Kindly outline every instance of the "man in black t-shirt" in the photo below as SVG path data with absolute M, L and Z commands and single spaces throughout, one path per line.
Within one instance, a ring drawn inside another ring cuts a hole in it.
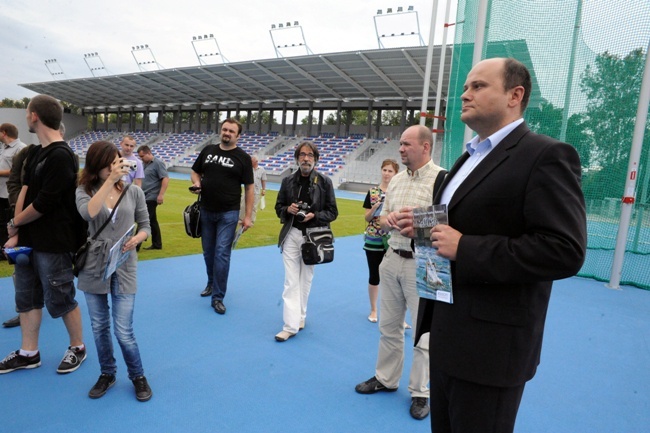
M 208 279 L 207 286 L 200 295 L 206 297 L 212 295 L 212 306 L 218 314 L 225 314 L 226 308 L 223 302 L 226 293 L 232 246 L 239 217 L 241 193 L 241 185 L 245 185 L 245 216 L 241 225 L 244 231 L 252 226 L 251 218 L 254 199 L 254 182 L 251 158 L 247 153 L 237 146 L 237 140 L 241 133 L 242 126 L 237 120 L 229 118 L 221 124 L 220 145 L 208 145 L 203 149 L 192 167 L 191 180 L 196 194 L 201 193 L 201 235 L 203 252 Z
M 81 312 L 75 297 L 74 275 L 72 269 L 72 255 L 77 249 L 81 238 L 80 219 L 75 202 L 75 192 L 77 184 L 78 161 L 59 131 L 64 108 L 51 96 L 39 95 L 31 99 L 26 111 L 26 120 L 30 131 L 36 134 L 41 144 L 32 148 L 28 154 L 23 185 L 16 203 L 15 216 L 8 223 L 8 240 L 4 247 L 23 246 L 33 248 L 28 260 L 15 263 L 16 308 L 20 315 L 22 341 L 20 349 L 13 352 L 0 362 L 0 373 L 7 373 L 20 369 L 32 369 L 41 365 L 38 343 L 44 305 L 53 318 L 62 318 L 69 335 L 69 346 L 57 370 L 61 375 L 75 371 L 86 358 L 86 350 L 82 336 Z

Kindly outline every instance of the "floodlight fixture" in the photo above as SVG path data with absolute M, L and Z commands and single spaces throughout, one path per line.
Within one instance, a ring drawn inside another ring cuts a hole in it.
M 207 65 L 214 64 L 214 61 L 208 62 L 206 59 L 214 60 L 215 56 L 220 56 L 224 64 L 228 62 L 228 59 L 222 54 L 217 41 L 212 33 L 208 36 L 207 34 L 195 36 L 191 42 L 196 56 L 199 61 L 199 65 Z
M 93 77 L 97 77 L 99 73 L 99 75 L 105 76 L 110 75 L 99 55 L 97 52 L 93 52 L 84 54 L 84 61 L 89 69 Z
M 304 47 L 308 55 L 313 53 L 307 45 L 302 27 L 299 23 L 299 21 L 293 21 L 293 27 L 290 21 L 286 21 L 286 24 L 280 23 L 271 25 L 271 29 L 269 31 L 276 54 L 276 58 L 286 57 L 285 53 L 281 52 L 282 47 L 289 49 L 297 47 Z
M 163 68 L 157 61 L 151 49 L 147 43 L 143 45 L 136 45 L 131 51 L 133 57 L 141 72 L 153 70 L 153 65 L 157 71 Z M 152 65 L 151 67 L 148 65 Z
M 377 10 L 377 14 L 373 17 L 379 48 L 388 48 L 383 44 L 383 39 L 390 38 L 403 38 L 407 37 L 411 39 L 417 38 L 418 46 L 424 46 L 425 44 L 420 31 L 419 20 L 417 11 L 415 11 L 413 5 L 408 7 L 406 12 L 402 6 L 398 6 L 393 14 L 393 8 L 387 8 L 384 15 L 381 9 Z M 400 40 L 400 47 L 406 45 Z M 391 14 L 389 17 L 387 14 Z
M 53 59 L 46 59 L 44 63 L 49 72 L 52 77 L 56 79 L 62 76 L 65 78 L 65 74 L 62 69 L 58 63 L 56 58 L 51 58 Z

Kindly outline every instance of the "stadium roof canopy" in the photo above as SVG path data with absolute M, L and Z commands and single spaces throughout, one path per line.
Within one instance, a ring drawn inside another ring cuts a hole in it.
M 411 109 L 420 109 L 426 65 L 427 47 L 404 48 L 346 52 L 178 68 L 108 76 L 23 84 L 21 86 L 38 93 L 47 94 L 90 111 L 103 111 L 114 112 L 125 109 L 137 111 L 158 110 L 162 107 L 180 107 L 184 110 L 193 110 L 197 107 L 227 109 L 276 109 L 284 107 L 288 109 L 307 109 L 311 106 L 316 109 L 357 108 L 368 108 L 371 103 L 373 108 L 400 109 L 404 105 Z M 435 100 L 441 49 L 439 45 L 433 49 L 433 54 L 428 106 L 432 108 Z M 447 47 L 442 87 L 444 99 L 447 91 L 452 48 Z

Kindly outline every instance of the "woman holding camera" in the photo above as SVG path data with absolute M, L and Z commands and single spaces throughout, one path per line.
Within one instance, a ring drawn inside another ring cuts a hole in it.
M 369 269 L 368 291 L 371 309 L 368 318 L 369 322 L 377 323 L 377 310 L 378 288 L 380 280 L 379 273 L 379 266 L 387 249 L 387 240 L 388 234 L 383 232 L 380 227 L 379 216 L 389 182 L 399 170 L 397 162 L 391 159 L 387 159 L 382 162 L 381 169 L 381 183 L 377 186 L 370 189 L 367 194 L 363 206 L 365 209 L 365 220 L 367 224 L 364 237 L 364 244 L 363 249 L 365 250 Z
M 144 375 L 140 354 L 133 330 L 133 316 L 136 288 L 137 254 L 134 250 L 138 244 L 144 242 L 150 234 L 150 224 L 143 191 L 136 185 L 125 186 L 121 177 L 131 171 L 131 162 L 121 157 L 115 145 L 106 141 L 98 141 L 89 146 L 84 167 L 76 193 L 76 204 L 79 212 L 89 225 L 88 230 L 91 237 L 100 232 L 89 248 L 87 260 L 78 277 L 78 287 L 85 295 L 101 371 L 99 379 L 89 392 L 89 398 L 101 398 L 116 381 L 116 365 L 111 334 L 111 306 L 114 330 L 126 364 L 129 378 L 134 384 L 136 397 L 140 402 L 151 399 L 152 392 Z M 126 260 L 105 280 L 104 274 L 109 258 L 109 251 L 132 227 L 137 223 L 137 233 L 127 238 L 120 252 L 129 254 Z
M 285 271 L 283 298 L 284 303 L 283 312 L 284 327 L 275 337 L 276 341 L 283 342 L 295 335 L 304 328 L 308 301 L 314 270 L 312 265 L 307 265 L 302 261 L 301 248 L 307 228 L 327 226 L 339 216 L 331 180 L 315 170 L 319 155 L 317 148 L 312 142 L 300 142 L 293 155 L 300 169 L 282 180 L 275 207 L 276 213 L 283 225 L 279 237 L 278 245 L 281 249 Z

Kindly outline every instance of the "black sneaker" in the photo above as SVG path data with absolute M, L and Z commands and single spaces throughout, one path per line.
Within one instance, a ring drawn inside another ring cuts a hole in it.
M 378 381 L 374 375 L 373 377 L 366 381 L 359 384 L 355 387 L 355 391 L 362 394 L 373 394 L 380 391 L 391 392 L 395 392 L 399 388 L 388 388 Z
M 82 363 L 86 358 L 86 349 L 78 349 L 69 347 L 66 351 L 62 360 L 59 366 L 58 365 L 57 373 L 62 374 L 66 374 L 74 371 L 78 369 Z
M 19 354 L 19 350 L 15 350 L 17 351 L 11 353 L 0 362 L 0 374 L 9 373 L 19 369 L 31 369 L 39 367 L 41 365 L 40 356 L 40 352 L 31 357 L 24 356 Z
M 412 417 L 418 420 L 425 419 L 429 414 L 430 408 L 429 410 L 428 402 L 426 397 L 412 397 L 412 403 L 410 409 L 410 413 Z
M 152 396 L 152 391 L 147 381 L 146 377 L 140 376 L 132 380 L 133 384 L 134 384 L 136 396 L 137 400 L 144 402 L 149 400 Z
M 90 398 L 95 399 L 99 398 L 106 394 L 107 390 L 115 384 L 116 380 L 115 375 L 102 373 L 96 383 L 89 392 L 88 395 Z

